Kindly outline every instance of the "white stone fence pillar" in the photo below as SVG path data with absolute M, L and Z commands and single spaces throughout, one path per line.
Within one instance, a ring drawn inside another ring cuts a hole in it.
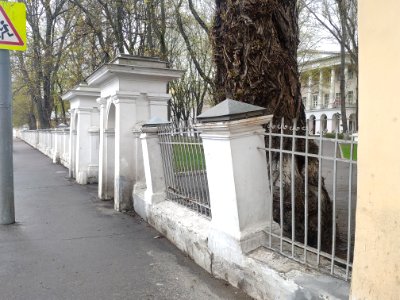
M 50 140 L 50 145 L 49 149 L 50 149 L 48 156 L 52 159 L 54 155 L 55 149 L 55 143 L 56 129 L 51 129 L 49 133 L 50 137 L 49 136 Z
M 53 130 L 49 129 L 46 129 L 45 132 L 45 144 L 46 146 L 45 151 L 45 155 L 48 155 L 46 156 L 51 157 L 51 146 L 52 148 L 51 141 L 51 131 Z
M 42 132 L 41 130 L 37 130 L 37 134 L 38 140 L 37 148 L 40 152 L 41 151 L 42 143 L 43 145 L 42 136 Z
M 70 105 L 70 133 L 68 142 L 69 144 L 69 154 L 68 161 L 70 178 L 75 178 L 77 183 L 82 184 L 95 183 L 98 181 L 99 131 L 99 112 L 96 100 L 100 95 L 100 91 L 95 88 L 91 88 L 85 83 L 79 84 L 62 96 L 62 101 L 69 101 Z
M 69 149 L 70 133 L 71 135 L 69 128 L 63 128 L 62 131 L 62 145 L 63 149 L 61 157 L 61 164 L 65 166 L 67 168 L 69 168 Z
M 100 131 L 98 126 L 93 126 L 88 129 L 88 130 L 90 145 L 90 154 L 89 163 L 87 169 L 87 183 L 98 183 L 99 161 L 99 157 Z
M 38 131 L 36 130 L 20 130 L 18 136 L 16 136 L 30 145 L 35 148 L 38 148 L 38 137 L 39 139 Z
M 42 153 L 45 153 L 46 147 L 46 131 L 44 129 L 40 129 L 39 132 L 39 137 L 40 141 L 38 150 L 39 149 Z
M 66 125 L 62 124 L 56 129 L 23 130 L 19 133 L 20 138 L 52 159 L 53 163 L 60 163 L 67 167 L 69 166 L 69 159 L 68 161 L 69 153 L 69 129 Z
M 269 189 L 266 154 L 258 149 L 265 147 L 263 125 L 268 123 L 272 120 L 272 116 L 263 116 L 265 109 L 233 100 L 226 100 L 198 117 L 201 124 L 196 125 L 202 136 L 207 171 L 212 217 L 208 243 L 209 249 L 215 255 L 236 263 L 240 263 L 244 254 L 266 244 L 266 238 L 265 230 L 269 225 L 271 193 Z
M 52 160 L 53 158 L 53 163 L 59 164 L 61 161 L 62 149 L 61 145 L 62 139 L 62 130 L 60 129 L 56 129 L 54 132 L 54 148 L 53 155 Z
M 143 162 L 145 177 L 146 188 L 144 193 L 144 197 L 134 196 L 134 209 L 143 219 L 147 221 L 148 213 L 153 205 L 155 205 L 165 200 L 165 190 L 166 190 L 164 174 L 163 161 L 158 134 L 158 126 L 168 123 L 155 117 L 142 127 L 142 134 L 140 135 L 143 157 Z

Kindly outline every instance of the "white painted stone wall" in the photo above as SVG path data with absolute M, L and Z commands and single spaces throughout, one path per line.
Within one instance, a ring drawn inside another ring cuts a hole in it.
M 208 272 L 218 278 L 222 279 L 243 290 L 256 299 L 348 299 L 349 284 L 343 281 L 310 269 L 263 247 L 264 239 L 263 230 L 268 224 L 270 202 L 266 169 L 266 160 L 265 153 L 259 150 L 264 144 L 261 125 L 269 121 L 271 117 L 258 117 L 251 119 L 211 124 L 204 124 L 198 128 L 202 131 L 210 192 L 212 220 L 207 219 L 197 213 L 164 198 L 164 190 L 163 165 L 158 137 L 154 128 L 144 128 L 140 137 L 143 155 L 144 169 L 146 183 L 142 188 L 143 193 L 135 199 L 135 208 L 149 223 Z M 40 131 L 23 131 L 20 136 L 27 142 L 38 147 L 38 141 L 43 139 L 46 135 Z M 61 149 L 68 149 L 69 130 L 57 130 Z M 113 136 L 113 132 L 105 132 L 104 136 Z M 64 151 L 61 156 L 69 155 Z M 143 202 L 136 202 L 139 198 Z
M 271 117 L 260 117 L 245 120 L 202 125 L 198 127 L 202 134 L 211 202 L 212 220 L 207 219 L 195 212 L 172 201 L 163 200 L 163 179 L 161 153 L 156 133 L 146 128 L 141 136 L 147 185 L 141 202 L 137 203 L 135 197 L 135 209 L 144 219 L 209 273 L 243 290 L 256 299 L 348 299 L 349 286 L 346 282 L 317 272 L 264 248 L 263 244 L 267 242 L 264 238 L 263 229 L 267 227 L 271 199 L 265 196 L 269 193 L 265 153 L 257 148 L 264 147 L 261 125 L 269 121 Z
M 17 131 L 17 137 L 24 141 L 33 147 L 37 149 L 50 158 L 55 163 L 59 163 L 63 165 L 67 168 L 69 167 L 69 138 L 70 132 L 69 128 L 56 128 L 58 129 L 34 130 L 25 130 Z

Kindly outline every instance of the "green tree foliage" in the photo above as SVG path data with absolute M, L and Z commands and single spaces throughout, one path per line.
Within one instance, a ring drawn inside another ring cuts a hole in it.
M 13 83 L 15 90 L 25 89 L 27 98 L 26 111 L 32 111 L 40 128 L 46 128 L 68 120 L 67 108 L 60 99 L 61 95 L 82 81 L 102 64 L 107 62 L 120 53 L 143 56 L 157 56 L 168 62 L 170 67 L 185 70 L 187 75 L 171 84 L 169 92 L 173 95 L 171 106 L 172 116 L 176 122 L 193 120 L 202 110 L 204 103 L 213 104 L 214 94 L 216 90 L 214 81 L 215 73 L 210 36 L 215 8 L 215 0 L 120 0 L 114 1 L 96 0 L 24 0 L 27 6 L 28 30 L 28 50 L 24 53 L 16 53 L 14 59 L 14 72 L 22 79 Z M 303 50 L 315 46 L 320 40 L 317 30 L 312 30 L 309 21 L 312 14 L 304 5 L 314 0 L 301 0 L 296 2 L 299 15 L 299 31 L 302 35 L 300 46 Z
M 208 33 L 205 29 L 209 26 L 212 14 L 212 0 L 186 2 L 175 0 L 119 0 L 115 1 L 93 0 L 30 0 L 25 2 L 27 6 L 28 50 L 24 53 L 16 53 L 14 59 L 14 73 L 22 79 L 14 82 L 14 90 L 25 90 L 26 100 L 15 105 L 32 113 L 37 121 L 29 123 L 32 128 L 35 122 L 40 128 L 47 128 L 67 120 L 67 108 L 60 98 L 62 94 L 82 81 L 102 64 L 107 62 L 120 53 L 143 56 L 157 56 L 168 62 L 170 67 L 188 70 L 186 76 L 173 84 L 176 91 L 184 89 L 196 92 L 186 93 L 173 93 L 173 107 L 179 107 L 179 111 L 186 110 L 183 116 L 189 114 L 191 119 L 201 112 L 204 101 L 209 96 L 212 79 L 211 52 Z M 180 20 L 180 26 L 175 22 L 178 16 Z M 188 98 L 190 105 L 183 105 L 184 102 L 188 103 Z M 173 116 L 179 119 L 179 114 Z

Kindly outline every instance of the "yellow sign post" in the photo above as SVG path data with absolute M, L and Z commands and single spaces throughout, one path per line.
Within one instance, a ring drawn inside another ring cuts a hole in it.
M 0 49 L 14 50 L 21 51 L 26 51 L 26 9 L 25 4 L 17 2 L 4 2 L 0 1 Z

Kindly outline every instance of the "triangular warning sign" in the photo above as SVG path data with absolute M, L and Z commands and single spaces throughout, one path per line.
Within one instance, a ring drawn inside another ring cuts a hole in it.
M 0 6 L 0 44 L 7 45 L 22 46 L 25 44 L 24 43 L 17 31 L 12 23 L 1 5 Z

